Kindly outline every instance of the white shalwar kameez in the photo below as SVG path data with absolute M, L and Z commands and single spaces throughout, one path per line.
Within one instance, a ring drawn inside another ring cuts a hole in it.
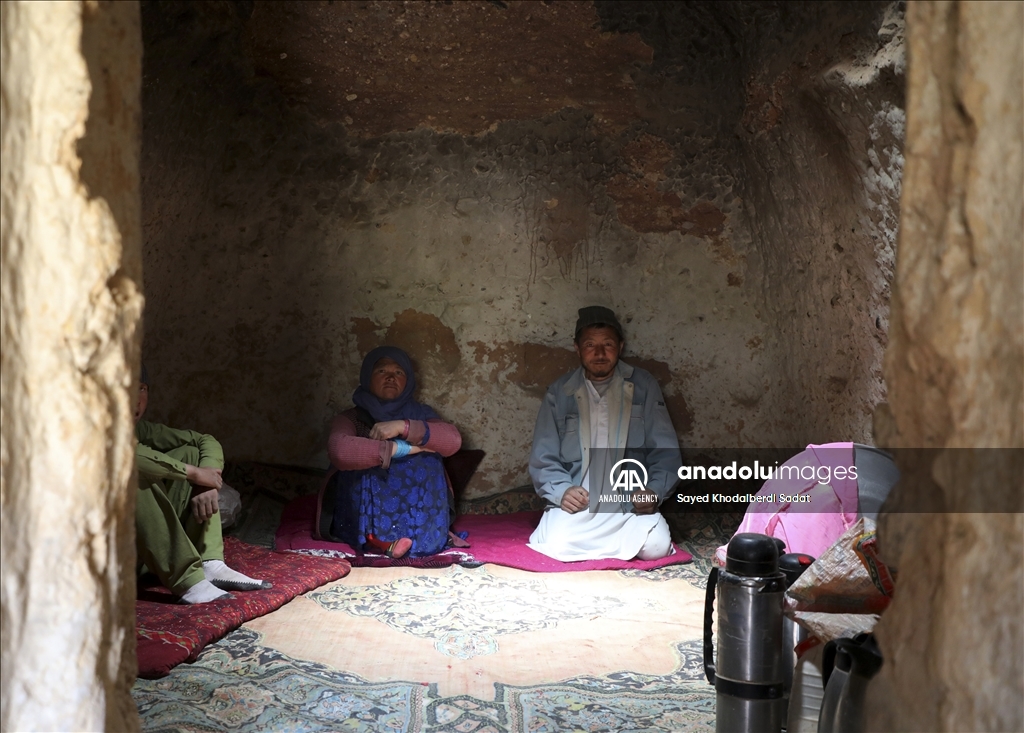
M 605 511 L 593 512 L 587 509 L 571 514 L 558 507 L 548 507 L 527 546 L 536 551 L 560 561 L 577 561 L 608 558 L 630 560 L 639 556 L 643 559 L 655 559 L 674 553 L 667 523 L 660 513 L 641 515 L 633 513 L 629 504 L 625 505 L 628 511 L 623 512 L 623 505 L 605 505 Z M 621 394 L 623 379 L 616 374 L 602 395 L 589 379 L 584 380 L 589 404 L 591 449 L 592 464 L 584 473 L 579 485 L 591 492 L 591 475 L 606 476 L 611 467 L 593 456 L 608 457 L 611 447 L 609 436 L 609 396 Z M 607 483 L 599 479 L 595 483 L 597 492 Z M 591 496 L 591 507 L 597 504 L 596 498 Z

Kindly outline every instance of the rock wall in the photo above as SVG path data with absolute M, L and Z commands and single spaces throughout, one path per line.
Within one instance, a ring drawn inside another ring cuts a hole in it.
M 528 482 L 525 466 L 536 409 L 546 384 L 574 364 L 570 338 L 577 307 L 595 302 L 616 308 L 626 326 L 628 358 L 659 376 L 684 447 L 800 446 L 810 440 L 868 439 L 872 407 L 883 397 L 879 365 L 887 320 L 888 281 L 900 165 L 900 14 L 884 3 L 561 3 L 159 3 L 143 5 L 145 53 L 143 183 L 147 309 L 146 359 L 153 380 L 152 417 L 203 429 L 221 438 L 230 457 L 326 466 L 325 429 L 331 416 L 349 405 L 362 354 L 383 341 L 407 347 L 420 366 L 421 397 L 462 428 L 466 444 L 489 453 L 467 493 L 476 497 Z M 758 27 L 807 43 L 766 42 Z
M 2 275 L 2 363 L 0 504 L 2 508 L 2 721 L 2 730 L 134 730 L 139 722 L 129 691 L 135 673 L 134 582 L 132 369 L 138 358 L 137 327 L 142 309 L 138 161 L 141 47 L 138 7 L 135 3 L 60 3 L 4 2 L 0 8 L 0 102 L 2 106 L 2 212 L 0 216 L 0 271 Z
M 753 227 L 753 242 L 764 264 L 762 286 L 774 389 L 764 407 L 781 426 L 789 425 L 793 446 L 847 439 L 870 444 L 870 416 L 875 405 L 886 397 L 880 364 L 888 333 L 889 287 L 893 274 L 902 166 L 904 61 L 902 9 L 900 5 L 876 6 L 871 14 L 860 4 L 833 5 L 814 3 L 801 8 L 796 18 L 769 4 L 743 39 L 746 50 L 744 109 L 737 127 L 742 149 L 741 193 Z M 829 51 L 829 38 L 839 45 Z
M 1024 488 L 1024 306 L 1024 126 L 1024 6 L 1018 3 L 914 2 L 908 7 L 908 82 L 906 170 L 890 342 L 884 363 L 891 407 L 879 408 L 875 424 L 880 444 L 896 448 L 1002 448 L 998 460 L 977 461 L 963 451 L 900 465 L 905 477 L 891 497 L 879 536 L 887 561 L 900 568 L 895 598 L 876 628 L 886 661 L 869 691 L 869 730 L 1024 731 L 1024 661 L 1024 513 L 991 513 L 992 506 L 1019 504 Z

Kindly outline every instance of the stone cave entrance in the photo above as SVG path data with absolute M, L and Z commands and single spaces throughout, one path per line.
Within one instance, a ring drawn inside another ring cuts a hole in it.
M 180 2 L 145 0 L 137 5 L 86 2 L 39 15 L 28 3 L 4 3 L 4 727 L 131 728 L 130 552 L 130 406 L 140 352 L 159 391 L 152 417 L 216 434 L 233 460 L 325 469 L 325 426 L 350 400 L 362 355 L 383 342 L 403 346 L 416 360 L 423 397 L 461 427 L 465 444 L 488 453 L 463 498 L 472 502 L 530 483 L 524 466 L 537 407 L 547 385 L 575 363 L 570 334 L 577 307 L 595 302 L 616 309 L 627 331 L 626 359 L 657 376 L 682 445 L 688 449 L 793 447 L 834 440 L 909 446 L 955 443 L 1020 447 L 1020 285 L 1020 204 L 1004 195 L 1020 189 L 1020 7 L 1012 4 L 865 2 Z M 952 600 L 925 592 L 946 576 L 985 585 L 984 557 L 1022 546 L 1020 516 L 925 515 L 896 517 L 888 528 L 892 551 L 924 578 L 887 627 L 889 651 L 905 665 L 941 659 L 975 628 L 927 627 L 942 640 L 925 643 L 907 621 L 915 612 L 967 614 Z M 881 679 L 897 692 L 878 712 L 888 727 L 1018 729 L 1024 716 L 1000 691 L 945 693 L 967 674 L 952 668 L 917 702 L 918 677 L 886 670 Z M 72 497 L 75 532 L 34 549 L 23 534 Z M 926 559 L 927 531 L 970 540 L 978 550 L 943 568 Z M 907 491 L 940 491 L 954 510 L 966 484 L 927 476 Z M 986 641 L 996 662 L 985 679 L 1020 677 L 1020 664 Z M 37 679 L 59 679 L 75 700 L 44 705 Z M 982 626 L 1004 626 L 1015 585 L 1002 594 Z M 30 198 L 62 224 L 14 216 Z M 78 662 L 55 671 L 44 650 L 71 649 Z M 31 92 L 53 78 L 63 84 L 59 103 Z M 83 620 L 76 631 L 50 635 L 68 609 Z M 75 483 L 61 469 L 68 454 L 87 457 Z M 967 312 L 988 314 L 972 337 L 957 324 Z M 61 174 L 39 189 L 33 160 Z M 67 442 L 67 424 L 92 438 Z

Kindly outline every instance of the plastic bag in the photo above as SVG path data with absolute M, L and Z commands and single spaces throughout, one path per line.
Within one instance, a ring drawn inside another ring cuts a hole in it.
M 788 590 L 786 596 L 786 610 L 854 614 L 876 614 L 882 612 L 891 601 L 894 583 L 890 572 L 877 556 L 877 542 L 875 522 L 863 517 L 851 527 L 804 572 Z
M 241 497 L 238 491 L 226 484 L 222 484 L 218 497 L 222 528 L 231 527 L 238 519 L 242 508 Z
M 785 613 L 823 642 L 843 637 L 851 637 L 873 629 L 881 613 L 891 601 L 894 585 L 892 573 L 878 557 L 875 522 L 867 518 L 861 518 L 848 530 L 806 570 L 788 590 L 785 597 Z

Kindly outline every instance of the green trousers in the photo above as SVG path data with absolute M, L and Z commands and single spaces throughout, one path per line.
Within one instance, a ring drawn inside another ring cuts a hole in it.
M 223 542 L 220 514 L 215 514 L 204 523 L 198 523 L 191 512 L 190 501 L 193 489 L 187 480 L 153 480 L 141 475 L 136 505 L 137 559 L 175 594 L 180 595 L 205 578 L 202 566 L 203 560 L 223 560 Z M 167 451 L 168 455 L 189 465 L 199 465 L 199 451 L 196 447 L 187 446 Z

